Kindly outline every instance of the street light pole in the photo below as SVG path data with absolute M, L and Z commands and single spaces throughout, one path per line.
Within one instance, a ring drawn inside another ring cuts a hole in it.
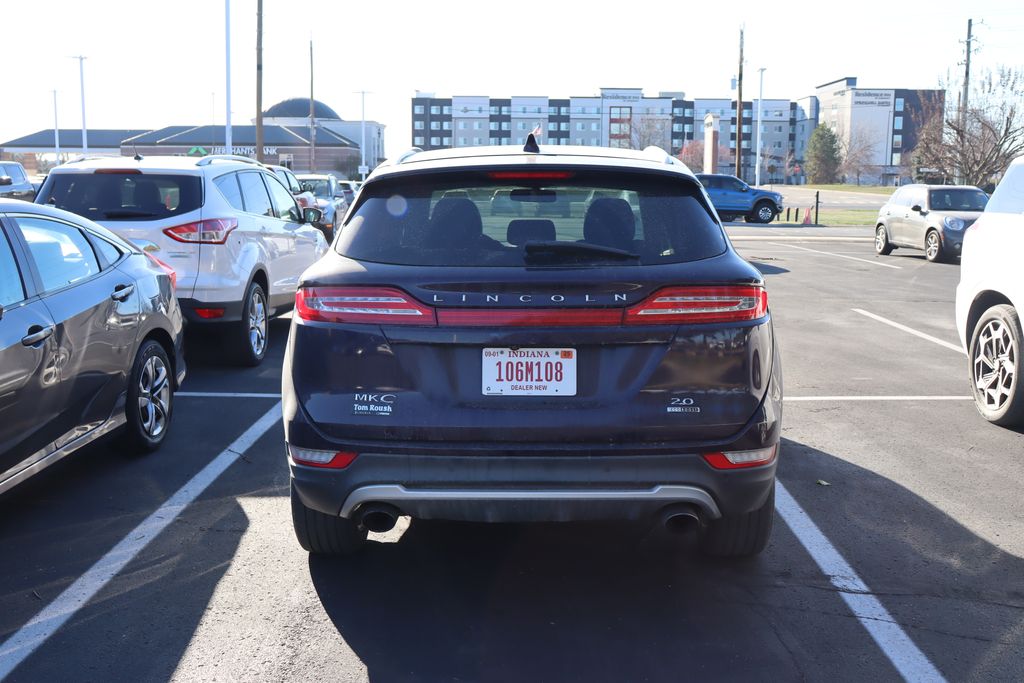
M 365 181 L 366 174 L 365 169 L 367 168 L 366 161 L 366 128 L 365 105 L 365 95 L 369 93 L 365 91 L 358 91 L 361 96 L 361 144 L 360 146 L 361 160 L 359 172 L 362 180 Z
M 230 34 L 230 0 L 225 0 L 225 21 L 226 91 L 226 95 L 225 99 L 226 107 L 225 138 L 225 150 L 227 154 L 232 154 L 233 148 L 231 118 L 231 57 Z
M 79 60 L 80 74 L 81 113 L 82 141 L 82 154 L 88 154 L 88 142 L 86 118 L 85 92 L 84 87 L 84 64 L 85 56 L 80 55 L 72 57 Z
M 762 126 L 763 76 L 766 67 L 759 68 L 760 80 L 760 84 L 757 114 L 757 121 L 756 152 L 755 161 L 756 165 L 755 172 L 755 185 L 760 187 L 761 181 L 761 168 Z
M 54 129 L 54 136 L 56 160 L 56 164 L 59 166 L 61 153 L 60 138 L 58 120 L 57 97 L 57 91 L 53 89 L 54 121 L 55 126 Z

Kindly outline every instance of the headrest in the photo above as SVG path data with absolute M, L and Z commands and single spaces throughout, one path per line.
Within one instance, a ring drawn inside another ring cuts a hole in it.
M 507 233 L 507 240 L 510 244 L 521 246 L 531 241 L 556 241 L 556 230 L 553 221 L 546 219 L 516 219 L 509 222 Z
M 587 211 L 584 222 L 584 240 L 592 243 L 628 251 L 632 250 L 636 230 L 635 219 L 629 202 L 620 198 L 600 198 L 593 201 Z

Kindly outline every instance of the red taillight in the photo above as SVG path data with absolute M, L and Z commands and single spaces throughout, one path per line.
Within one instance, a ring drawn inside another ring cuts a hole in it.
M 508 326 L 540 326 L 547 327 L 570 326 L 619 326 L 623 317 L 621 309 L 501 309 L 497 310 L 475 309 L 439 309 L 437 313 L 438 323 L 442 325 L 475 327 Z
M 345 451 L 340 452 L 307 449 L 301 448 L 288 444 L 288 451 L 291 458 L 297 464 L 315 467 L 338 469 L 344 469 L 351 465 L 359 455 L 355 452 Z
M 573 178 L 574 173 L 567 171 L 494 171 L 487 174 L 490 179 L 507 180 L 542 179 L 549 180 Z
M 296 295 L 296 311 L 301 320 L 346 323 L 368 323 L 390 325 L 414 325 L 433 326 L 437 324 L 434 309 L 420 303 L 399 289 L 380 287 L 312 287 L 299 289 Z
M 194 311 L 197 316 L 204 319 L 215 319 L 223 317 L 225 313 L 225 308 L 195 308 Z
M 736 469 L 754 467 L 769 464 L 775 459 L 777 451 L 777 444 L 766 448 L 743 451 L 704 453 L 703 457 L 707 463 L 716 469 Z
M 156 267 L 169 276 L 172 286 L 172 290 L 176 290 L 176 284 L 177 278 L 176 271 L 170 266 L 153 255 L 151 252 L 142 252 L 153 262 Z
M 94 174 L 139 174 L 143 173 L 138 169 L 116 169 L 103 168 L 94 170 Z
M 208 219 L 169 228 L 163 230 L 164 234 L 178 242 L 197 244 L 224 244 L 230 232 L 238 226 L 237 219 L 231 218 L 223 219 Z
M 717 287 L 670 287 L 659 290 L 643 301 L 627 309 L 625 315 L 625 324 L 682 324 L 755 320 L 766 315 L 768 308 L 767 291 L 761 286 L 721 286 Z

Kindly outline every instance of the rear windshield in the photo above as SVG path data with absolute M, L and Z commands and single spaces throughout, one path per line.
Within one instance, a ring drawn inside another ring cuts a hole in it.
M 120 173 L 89 173 L 53 173 L 49 175 L 37 198 L 37 203 L 46 203 L 96 221 L 141 220 L 157 220 L 176 216 L 199 209 L 202 204 L 202 189 L 201 178 L 195 175 Z
M 989 199 L 988 195 L 977 189 L 938 189 L 929 191 L 929 206 L 930 210 L 947 211 L 983 211 Z
M 561 266 L 661 264 L 692 261 L 719 255 L 727 249 L 724 236 L 703 201 L 697 185 L 687 180 L 649 174 L 613 172 L 505 171 L 495 173 L 412 175 L 365 184 L 361 191 L 359 203 L 342 230 L 335 248 L 342 255 L 365 261 L 409 265 L 452 266 Z
M 322 198 L 331 198 L 331 192 L 330 183 L 328 180 L 320 179 L 313 179 L 309 180 L 300 180 L 302 190 L 311 192 L 316 196 Z

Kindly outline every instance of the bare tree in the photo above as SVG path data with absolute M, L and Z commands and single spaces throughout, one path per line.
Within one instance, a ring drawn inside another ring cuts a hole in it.
M 923 112 L 917 143 L 912 153 L 914 166 L 919 170 L 914 176 L 928 175 L 955 178 L 965 184 L 984 186 L 996 180 L 1014 158 L 1024 153 L 1024 112 L 1021 108 L 1024 97 L 1024 73 L 1019 69 L 1001 67 L 996 70 L 986 72 L 973 80 L 967 109 L 947 107 L 944 112 L 934 106 Z M 950 93 L 960 88 L 958 83 L 947 80 L 945 84 Z
M 860 186 L 860 176 L 874 167 L 873 161 L 876 151 L 876 144 L 868 134 L 861 128 L 855 128 L 847 140 L 840 139 L 840 149 L 841 161 L 838 172 L 848 177 L 852 176 L 856 178 L 856 184 Z
M 652 145 L 668 149 L 670 142 L 670 120 L 663 118 L 642 115 L 633 118 L 630 129 L 631 135 L 630 143 L 634 149 L 643 149 Z
M 688 167 L 695 172 L 699 172 L 703 169 L 705 145 L 703 140 L 693 140 L 685 143 L 677 156 Z

